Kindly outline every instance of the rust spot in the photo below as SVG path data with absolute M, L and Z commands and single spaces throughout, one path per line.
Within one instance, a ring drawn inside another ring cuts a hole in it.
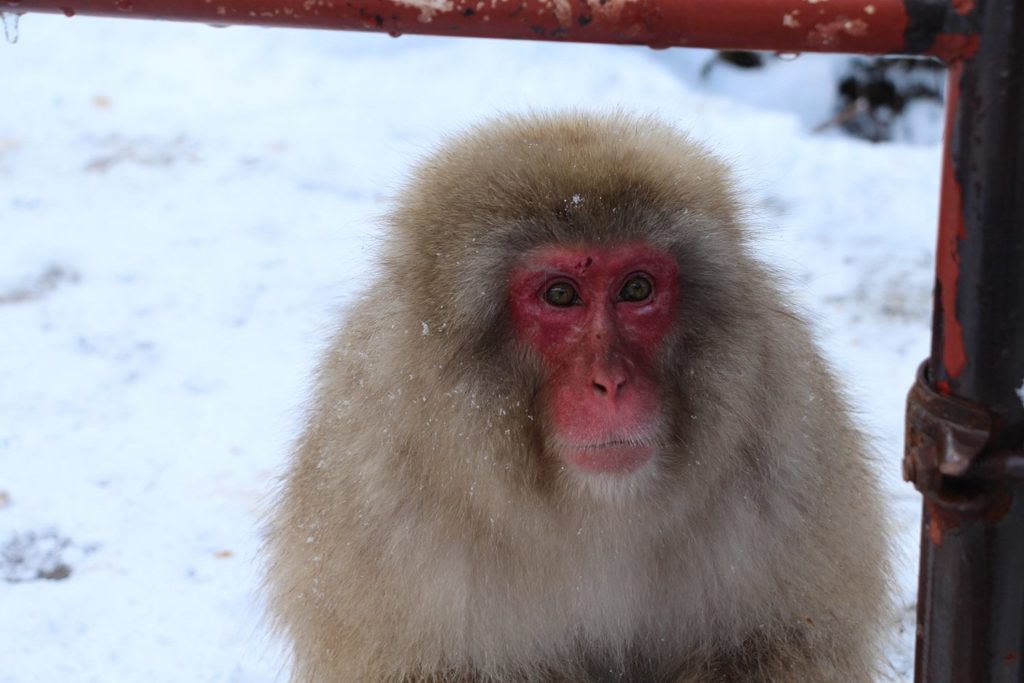
M 861 37 L 867 34 L 869 26 L 864 19 L 850 19 L 844 16 L 840 16 L 828 22 L 816 24 L 808 36 L 808 44 L 817 47 L 830 47 L 840 42 L 843 36 Z
M 1005 663 L 1010 664 L 1016 662 L 1019 657 L 1019 653 L 1016 651 L 1009 651 L 1004 655 L 1003 659 Z
M 963 520 L 960 514 L 953 513 L 948 511 L 927 497 L 925 497 L 925 503 L 928 513 L 928 522 L 927 533 L 930 541 L 934 546 L 938 547 L 942 546 L 943 536 L 945 532 L 958 528 Z
M 979 36 L 975 33 L 970 34 L 938 34 L 935 38 L 932 45 L 927 54 L 939 57 L 948 63 L 953 64 L 959 61 L 972 58 L 976 53 L 979 47 Z
M 847 20 L 843 22 L 843 31 L 849 35 L 854 36 L 863 36 L 867 34 L 869 26 L 867 22 L 861 19 L 854 19 L 852 20 Z
M 1007 515 L 1013 505 L 1013 496 L 1008 492 L 1004 490 L 993 493 L 987 497 L 980 499 L 983 508 L 968 512 L 962 512 L 948 509 L 926 496 L 925 503 L 928 515 L 927 535 L 931 543 L 937 547 L 941 547 L 945 533 L 957 529 L 966 521 L 979 521 L 989 525 L 997 524 Z
M 1008 514 L 1013 503 L 1013 496 L 1004 491 L 997 494 L 990 505 L 986 509 L 983 518 L 986 523 L 994 524 L 999 522 Z
M 975 0 L 952 0 L 952 5 L 955 11 L 961 15 L 966 15 L 975 9 Z

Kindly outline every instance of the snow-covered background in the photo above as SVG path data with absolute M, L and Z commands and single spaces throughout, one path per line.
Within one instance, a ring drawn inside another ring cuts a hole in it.
M 901 612 L 884 667 L 896 682 L 910 679 L 919 497 L 899 479 L 903 402 L 917 363 L 927 354 L 939 156 L 937 105 L 914 110 L 904 142 L 876 145 L 813 128 L 833 114 L 835 77 L 843 58 L 808 55 L 749 73 L 721 63 L 701 77 L 710 52 L 409 37 L 201 26 L 30 15 L 22 18 L 17 45 L 0 42 L 0 683 L 44 681 L 262 683 L 282 679 L 282 661 L 261 630 L 257 591 L 258 516 L 297 428 L 311 370 L 340 305 L 363 285 L 372 263 L 378 218 L 411 162 L 449 132 L 498 112 L 571 107 L 655 113 L 693 132 L 735 164 L 752 201 L 767 256 L 785 270 L 877 448 L 895 525 Z

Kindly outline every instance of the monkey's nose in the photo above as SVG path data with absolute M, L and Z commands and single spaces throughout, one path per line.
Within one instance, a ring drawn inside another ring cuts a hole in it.
M 625 387 L 626 381 L 624 377 L 609 375 L 595 377 L 591 382 L 596 392 L 602 396 L 607 396 L 612 399 L 617 398 Z

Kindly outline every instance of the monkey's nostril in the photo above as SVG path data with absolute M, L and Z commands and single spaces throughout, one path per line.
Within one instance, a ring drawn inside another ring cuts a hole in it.
M 602 396 L 610 395 L 617 398 L 622 392 L 626 383 L 625 381 L 608 381 L 592 380 L 592 385 L 597 393 Z

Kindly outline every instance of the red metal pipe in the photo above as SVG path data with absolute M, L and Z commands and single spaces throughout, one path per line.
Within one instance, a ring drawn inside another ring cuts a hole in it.
M 971 30 L 960 20 L 967 13 L 960 10 L 971 0 L 715 0 L 0 0 L 10 11 L 190 21 L 219 25 L 245 24 L 267 26 L 378 31 L 397 36 L 405 33 L 418 34 L 646 45 L 655 48 L 683 46 L 796 52 L 899 53 L 929 54 L 955 61 L 971 50 Z
M 925 496 L 922 524 L 915 680 L 919 683 L 1020 683 L 1024 678 L 1024 484 L 1018 476 L 1024 449 L 1024 399 L 1019 392 L 1024 375 L 1024 195 L 1020 190 L 1024 171 L 1024 60 L 1024 4 L 1019 0 L 978 0 L 967 9 L 980 39 L 972 56 L 950 68 L 931 358 L 919 383 L 929 383 L 928 390 L 915 389 L 910 395 L 906 472 Z

